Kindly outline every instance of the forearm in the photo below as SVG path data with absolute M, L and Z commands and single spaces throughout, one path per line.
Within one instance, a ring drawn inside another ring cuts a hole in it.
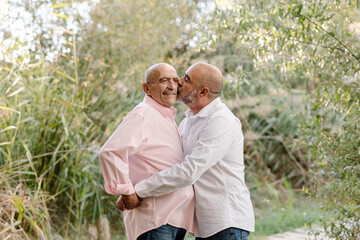
M 205 171 L 212 167 L 223 158 L 234 139 L 234 131 L 232 131 L 231 124 L 228 123 L 227 119 L 220 118 L 214 120 L 218 122 L 215 128 L 211 125 L 205 126 L 193 148 L 191 154 L 186 156 L 183 162 L 172 167 L 155 174 L 139 183 L 135 187 L 135 191 L 140 197 L 161 196 L 168 193 L 185 186 L 191 185 L 197 181 Z
M 191 174 L 191 168 L 188 163 L 185 161 L 180 164 L 175 165 L 168 169 L 166 169 L 158 173 L 151 176 L 135 185 L 135 190 L 138 196 L 142 198 L 153 196 L 158 197 L 174 191 L 185 186 L 191 185 L 193 183 L 193 179 L 196 175 Z
M 116 158 L 112 152 L 105 149 L 102 149 L 99 154 L 100 163 L 104 179 L 104 186 L 107 193 L 114 195 L 129 195 L 134 193 L 135 191 L 131 182 L 128 176 L 128 168 L 127 163 L 122 162 L 121 159 Z

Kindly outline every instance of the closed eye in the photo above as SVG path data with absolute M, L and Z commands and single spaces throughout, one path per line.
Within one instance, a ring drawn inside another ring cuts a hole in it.
M 187 82 L 191 82 L 191 81 L 190 77 L 186 74 L 185 73 L 185 77 L 184 81 Z

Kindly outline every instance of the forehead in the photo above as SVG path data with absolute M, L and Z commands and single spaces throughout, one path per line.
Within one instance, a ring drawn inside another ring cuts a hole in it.
M 195 66 L 191 66 L 193 67 L 188 68 L 185 73 L 185 75 L 188 75 L 189 79 L 190 77 L 191 82 L 196 82 L 198 80 L 199 72 L 199 68 Z
M 159 79 L 164 78 L 176 78 L 178 77 L 177 74 L 176 70 L 174 68 L 167 66 L 165 66 L 160 69 L 159 70 Z

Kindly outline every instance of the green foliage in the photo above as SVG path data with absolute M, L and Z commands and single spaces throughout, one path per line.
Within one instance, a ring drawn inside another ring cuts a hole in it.
M 0 213 L 0 224 L 1 230 L 0 235 L 1 237 L 6 236 L 15 239 L 22 239 L 29 238 L 29 236 L 36 236 L 37 239 L 47 239 L 51 235 L 50 218 L 49 210 L 47 206 L 51 200 L 51 196 L 50 196 L 41 190 L 42 178 L 37 177 L 35 182 L 36 186 L 34 190 L 27 189 L 22 183 L 18 181 L 17 176 L 19 173 L 30 174 L 28 170 L 28 166 L 20 161 L 16 161 L 9 164 L 1 165 L 0 170 L 0 187 L 1 185 L 0 196 L 1 200 L 0 205 L 1 212 Z M 31 181 L 31 178 L 23 178 L 22 181 Z M 16 168 L 16 172 L 12 170 Z
M 2 143 L 10 142 L 1 148 L 0 159 L 5 159 L 3 173 L 17 173 L 15 179 L 20 182 L 24 182 L 30 191 L 39 189 L 55 197 L 56 201 L 47 203 L 48 207 L 56 209 L 57 214 L 53 221 L 68 222 L 64 225 L 68 231 L 69 226 L 79 229 L 84 218 L 95 217 L 99 215 L 104 207 L 102 185 L 99 181 L 101 174 L 97 161 L 97 153 L 98 145 L 95 141 L 103 131 L 92 120 L 91 116 L 94 112 L 87 110 L 91 104 L 98 104 L 104 99 L 98 96 L 97 101 L 83 103 L 85 92 L 91 94 L 89 90 L 77 92 L 73 95 L 68 93 L 74 91 L 74 83 L 52 71 L 48 71 L 41 62 L 27 64 L 19 60 L 18 62 L 6 63 L 2 70 L 7 69 L 1 79 L 1 89 L 2 95 L 1 102 L 8 108 L 3 110 L 1 129 L 5 129 L 1 136 Z M 17 112 L 6 110 L 15 109 L 21 114 L 21 118 L 17 125 L 13 125 L 19 120 Z M 12 143 L 10 139 L 15 139 Z
M 298 195 L 296 200 L 291 192 L 287 192 L 287 201 L 285 205 L 280 204 L 276 202 L 276 198 L 268 201 L 265 205 L 267 205 L 261 211 L 257 211 L 260 216 L 257 216 L 256 227 L 255 232 L 253 237 L 256 239 L 263 239 L 258 236 L 265 236 L 269 235 L 293 230 L 294 229 L 306 226 L 308 226 L 309 223 L 319 221 L 324 214 L 321 210 L 316 202 L 309 201 L 304 199 L 304 197 L 298 197 Z
M 309 150 L 308 157 L 315 162 L 311 166 L 318 193 L 325 201 L 323 205 L 325 209 L 338 214 L 343 224 L 336 224 L 328 219 L 326 226 L 330 226 L 328 235 L 340 239 L 358 239 L 360 227 L 359 209 L 360 199 L 358 184 L 359 174 L 358 168 L 360 156 L 359 147 L 359 98 L 359 76 L 360 62 L 358 54 L 360 45 L 358 40 L 360 31 L 358 25 L 360 17 L 355 1 L 283 1 L 243 1 L 239 0 L 223 6 L 220 1 L 215 13 L 217 16 L 213 22 L 213 30 L 204 34 L 213 35 L 224 44 L 229 44 L 240 50 L 244 50 L 249 55 L 254 57 L 254 70 L 250 75 L 250 82 L 254 76 L 270 80 L 275 85 L 280 83 L 284 87 L 305 89 L 309 96 L 308 110 L 300 114 L 302 119 L 300 143 Z
M 303 92 L 287 92 L 282 89 L 268 89 L 272 92 L 266 94 L 242 97 L 237 97 L 234 99 L 227 99 L 226 103 L 239 118 L 241 120 L 245 138 L 245 142 L 244 155 L 247 162 L 248 170 L 247 175 L 250 186 L 255 180 L 270 181 L 276 181 L 283 178 L 289 179 L 294 187 L 299 188 L 304 185 L 308 185 L 310 181 L 307 172 L 309 165 L 308 159 L 306 159 L 304 151 L 300 146 L 296 144 L 296 138 L 299 137 L 299 125 L 300 118 L 296 117 L 296 113 L 303 110 L 297 106 L 300 105 L 305 97 Z M 231 89 L 224 88 L 225 94 L 231 92 Z M 253 191 L 256 192 L 256 186 Z
M 124 0 L 120 1 L 108 0 L 101 0 L 90 14 L 94 24 L 84 25 L 82 34 L 84 39 L 80 41 L 79 45 L 81 50 L 80 54 L 91 61 L 93 73 L 96 77 L 99 74 L 105 78 L 107 84 L 112 84 L 115 80 L 122 83 L 122 88 L 128 88 L 132 90 L 139 87 L 144 77 L 144 73 L 147 68 L 153 64 L 160 62 L 167 62 L 173 65 L 178 69 L 189 57 L 191 52 L 182 51 L 181 49 L 186 47 L 193 35 L 191 23 L 196 10 L 191 3 L 184 1 L 177 1 L 173 0 L 164 2 L 159 0 L 145 1 L 136 1 Z
M 322 191 L 318 196 L 331 200 L 326 202 L 323 206 L 325 210 L 332 211 L 337 218 L 331 221 L 324 220 L 324 224 L 327 228 L 330 236 L 338 238 L 357 239 L 360 233 L 360 228 L 359 224 L 360 216 L 359 209 L 360 199 L 359 180 L 360 176 L 359 165 L 360 154 L 359 149 L 360 143 L 359 139 L 360 133 L 359 116 L 360 118 L 359 97 L 359 92 L 348 93 L 354 89 L 342 84 L 341 89 L 345 89 L 345 93 L 334 86 L 332 90 L 335 94 L 326 98 L 326 102 L 320 99 L 314 103 L 314 106 L 311 110 L 311 114 L 317 116 L 312 119 L 308 119 L 304 124 L 305 128 L 304 137 L 310 146 L 310 156 L 319 160 L 313 164 L 314 173 L 318 178 L 326 176 L 326 181 L 324 187 L 320 181 L 315 183 Z M 342 224 L 336 224 L 339 220 Z M 348 101 L 355 101 L 355 104 Z M 324 97 L 328 93 L 323 93 Z M 354 95 L 356 99 L 352 99 Z

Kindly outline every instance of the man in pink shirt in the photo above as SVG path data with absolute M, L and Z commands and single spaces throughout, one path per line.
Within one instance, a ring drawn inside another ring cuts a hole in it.
M 177 126 L 173 119 L 176 114 L 176 109 L 170 107 L 176 102 L 178 83 L 177 71 L 169 64 L 162 63 L 151 66 L 145 73 L 145 81 L 141 86 L 146 95 L 144 100 L 129 113 L 100 150 L 99 157 L 105 183 L 105 189 L 109 194 L 120 195 L 129 204 L 133 202 L 135 206 L 129 205 L 124 206 L 130 209 L 141 203 L 138 207 L 132 210 L 126 210 L 123 214 L 126 231 L 129 240 L 158 239 L 170 240 L 175 239 L 183 239 L 187 230 L 193 233 L 194 201 L 194 194 L 192 186 L 187 186 L 159 197 L 151 197 L 144 199 L 140 203 L 135 193 L 134 186 L 139 182 L 156 173 L 182 162 L 184 158 L 181 141 Z

